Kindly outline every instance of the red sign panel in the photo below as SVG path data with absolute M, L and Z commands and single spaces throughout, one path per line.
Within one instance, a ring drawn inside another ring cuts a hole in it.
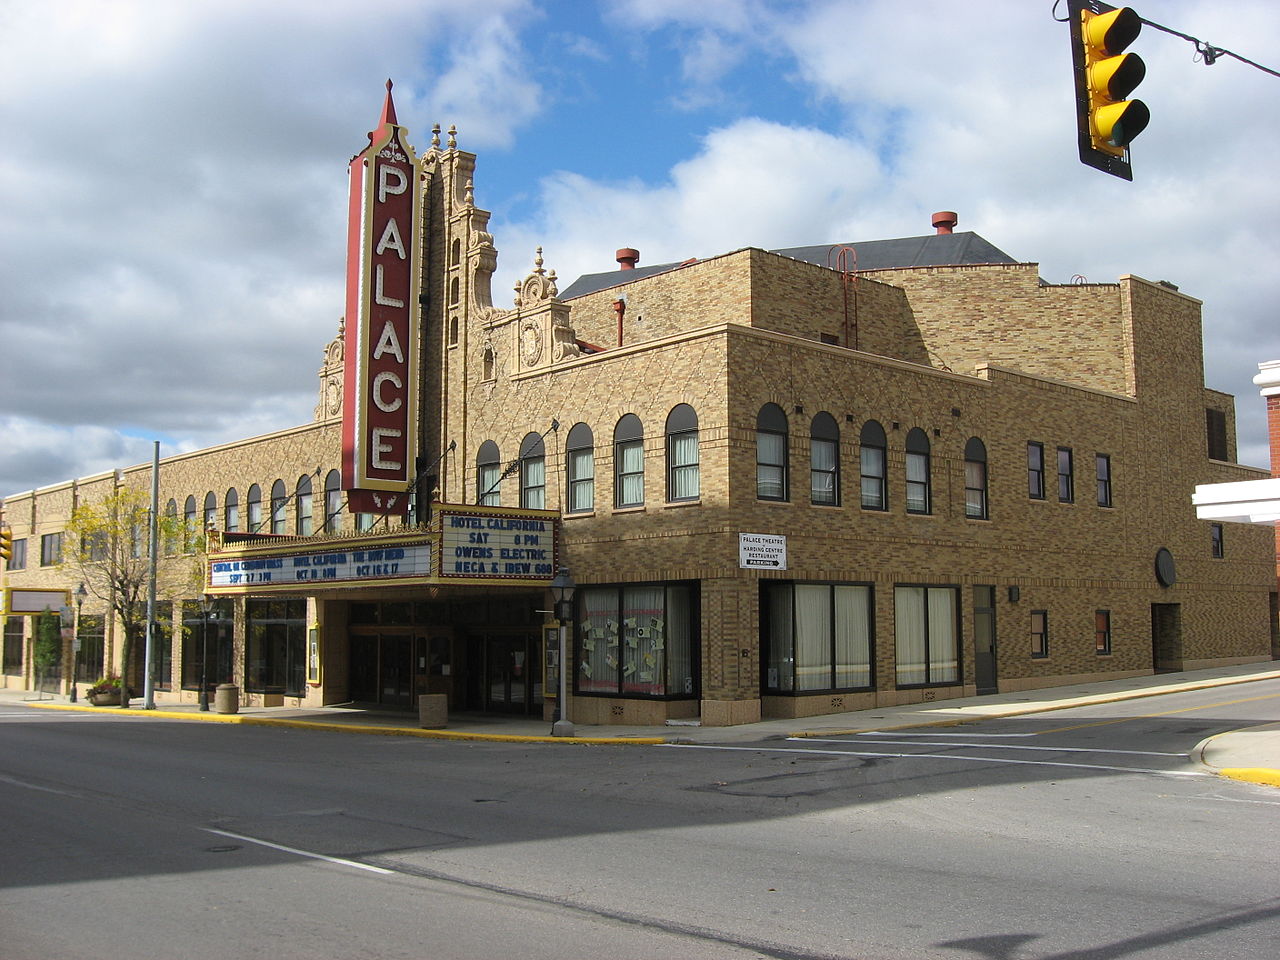
M 389 91 L 381 128 L 372 136 L 370 146 L 351 161 L 347 285 L 347 337 L 343 431 L 343 480 L 350 510 L 362 512 L 400 512 L 414 474 L 417 443 L 419 361 L 417 329 L 420 202 L 418 161 L 405 139 L 406 130 L 396 124 Z

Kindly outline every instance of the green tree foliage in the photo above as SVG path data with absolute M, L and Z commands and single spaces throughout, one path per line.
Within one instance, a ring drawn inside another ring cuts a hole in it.
M 100 500 L 82 503 L 74 509 L 67 526 L 63 565 L 84 583 L 89 594 L 105 602 L 113 610 L 122 633 L 121 673 L 128 685 L 130 661 L 146 633 L 148 587 L 150 579 L 150 496 L 138 488 L 121 487 Z M 184 519 L 172 516 L 157 517 L 158 540 L 167 555 L 173 552 L 169 545 L 181 542 L 187 551 L 185 556 L 164 556 L 157 567 L 157 596 L 173 599 L 198 591 L 203 575 L 204 538 L 201 530 L 189 530 Z
M 60 615 L 47 609 L 43 613 L 37 616 L 35 622 L 35 633 L 33 651 L 33 659 L 37 677 L 37 689 L 43 691 L 44 680 L 50 668 L 58 663 L 62 649 L 61 620 Z

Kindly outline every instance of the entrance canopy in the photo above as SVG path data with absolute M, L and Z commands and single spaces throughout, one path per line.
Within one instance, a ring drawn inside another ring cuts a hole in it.
M 1197 485 L 1192 496 L 1198 519 L 1259 524 L 1280 522 L 1280 477 L 1259 480 L 1214 484 Z

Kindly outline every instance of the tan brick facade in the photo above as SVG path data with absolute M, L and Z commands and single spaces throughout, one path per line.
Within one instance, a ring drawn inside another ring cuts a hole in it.
M 1153 672 L 1156 618 L 1173 617 L 1174 659 L 1184 669 L 1268 658 L 1270 603 L 1276 589 L 1274 535 L 1266 529 L 1232 529 L 1224 558 L 1211 557 L 1209 524 L 1196 520 L 1190 497 L 1194 484 L 1256 478 L 1264 473 L 1207 456 L 1205 409 L 1225 414 L 1230 456 L 1235 454 L 1233 400 L 1204 386 L 1199 302 L 1166 285 L 1125 276 L 1115 284 L 1043 285 L 1034 264 L 958 264 L 850 274 L 751 248 L 636 280 L 619 270 L 617 284 L 562 302 L 539 257 L 510 311 L 493 307 L 488 287 L 497 260 L 484 213 L 471 199 L 474 156 L 438 144 L 425 153 L 422 461 L 425 479 L 447 503 L 475 503 L 480 494 L 477 458 L 485 441 L 497 445 L 501 467 L 512 466 L 533 436 L 545 445 L 545 507 L 564 513 L 562 556 L 581 587 L 686 584 L 692 589 L 695 684 L 660 696 L 575 695 L 572 711 L 579 722 L 648 722 L 699 717 L 707 724 L 740 723 L 766 715 L 801 716 L 973 693 L 981 684 L 975 654 L 975 588 L 993 588 L 996 637 L 993 681 L 1002 691 Z M 290 702 L 338 703 L 356 690 L 358 604 L 403 602 L 430 619 L 416 633 L 449 639 L 455 668 L 436 677 L 458 705 L 480 706 L 467 692 L 496 638 L 539 622 L 543 596 L 431 587 L 420 590 L 306 592 L 306 624 L 322 633 L 324 677 Z M 275 479 L 293 493 L 301 476 L 311 476 L 320 530 L 325 476 L 339 464 L 341 439 L 332 390 L 341 380 L 341 342 L 327 353 L 316 423 L 162 461 L 160 503 L 215 495 L 222 526 L 227 490 L 237 490 L 243 531 L 250 483 L 261 486 L 265 516 Z M 870 586 L 870 686 L 791 692 L 773 687 L 764 583 Z M 7 586 L 73 585 L 59 568 L 39 566 L 39 538 L 62 530 L 74 505 L 118 485 L 149 485 L 150 464 L 9 497 L 3 519 L 28 546 L 26 569 L 8 571 Z M 954 681 L 899 684 L 897 587 L 955 588 L 956 618 L 950 628 L 959 663 Z M 788 491 L 784 499 L 761 499 L 757 485 L 757 418 L 766 403 L 785 414 Z M 682 403 L 697 415 L 697 497 L 672 497 L 667 418 Z M 823 412 L 838 426 L 839 503 L 815 506 L 810 497 L 811 424 Z M 615 428 L 630 413 L 643 427 L 643 499 L 637 504 L 616 504 Z M 861 430 L 874 419 L 885 430 L 887 509 L 864 509 L 860 497 Z M 594 506 L 568 511 L 566 438 L 578 423 L 591 429 Z M 785 536 L 786 569 L 766 572 L 739 565 L 739 534 Z M 985 447 L 987 517 L 967 515 L 965 445 L 974 437 Z M 923 461 L 905 446 L 913 429 L 927 440 L 929 511 L 907 512 L 907 473 Z M 1028 448 L 1043 445 L 1045 496 L 1029 496 Z M 180 698 L 181 614 L 176 611 L 169 697 Z M 1047 656 L 1032 656 L 1032 611 L 1048 617 Z M 1070 451 L 1073 497 L 1058 497 L 1058 451 Z M 237 676 L 243 676 L 246 606 L 235 606 Z M 1161 547 L 1176 560 L 1176 582 L 1162 586 L 1154 568 Z M 502 506 L 521 506 L 518 468 L 499 485 Z M 1097 456 L 1108 458 L 1110 505 L 1098 504 Z M 1099 652 L 1098 611 L 1109 612 L 1109 647 Z M 23 666 L 5 682 L 29 685 L 29 628 Z M 490 610 L 503 604 L 521 608 L 500 622 Z M 625 298 L 621 337 L 616 303 Z

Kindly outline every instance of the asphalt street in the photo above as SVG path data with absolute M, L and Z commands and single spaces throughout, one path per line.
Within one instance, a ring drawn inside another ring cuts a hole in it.
M 137 956 L 208 950 L 224 957 L 647 957 L 1067 958 L 1175 957 L 1256 958 L 1280 955 L 1280 894 L 1275 883 L 1280 791 L 1221 779 L 1194 758 L 1195 745 L 1217 732 L 1280 718 L 1280 680 L 966 724 L 797 739 L 628 747 L 454 742 L 183 722 L 0 706 L 0 801 L 5 812 L 0 857 L 0 927 L 5 958 L 68 956 L 112 945 Z

